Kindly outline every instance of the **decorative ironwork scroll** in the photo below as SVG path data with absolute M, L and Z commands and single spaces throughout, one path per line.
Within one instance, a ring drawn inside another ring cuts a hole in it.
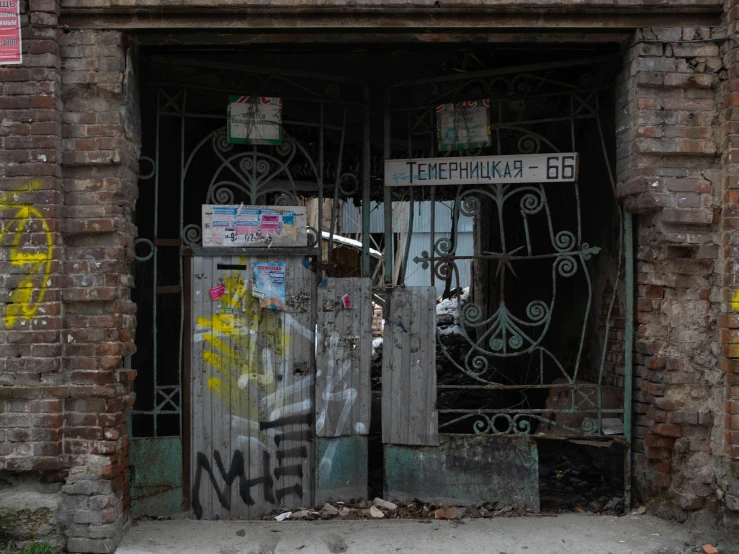
M 621 210 L 608 184 L 612 178 L 601 121 L 600 97 L 608 91 L 607 83 L 597 84 L 594 75 L 572 68 L 566 71 L 448 80 L 439 77 L 432 84 L 405 83 L 393 90 L 395 112 L 408 112 L 408 145 L 413 159 L 438 156 L 433 140 L 433 106 L 462 101 L 465 97 L 489 98 L 492 146 L 440 154 L 454 157 L 536 155 L 558 156 L 563 152 L 577 152 L 586 157 L 587 172 L 575 183 L 507 183 L 419 187 L 433 190 L 437 198 L 454 199 L 456 214 L 474 217 L 476 239 L 474 256 L 458 256 L 453 238 L 432 238 L 429 250 L 411 260 L 440 280 L 449 282 L 455 309 L 454 326 L 437 329 L 437 367 L 439 427 L 441 431 L 505 434 L 601 435 L 603 418 L 623 417 L 623 406 L 603 401 L 605 386 L 618 378 L 605 370 L 605 355 L 613 323 L 614 300 L 606 304 L 598 297 L 594 277 L 615 265 L 610 283 L 620 282 L 623 251 Z M 470 260 L 482 278 L 471 293 L 459 290 L 458 260 Z M 602 246 L 591 243 L 603 236 L 601 225 L 606 222 L 617 228 L 618 238 L 605 252 L 613 264 L 604 262 Z M 583 203 L 583 188 L 598 189 L 587 198 L 608 196 L 598 204 L 599 215 Z M 395 182 L 392 191 L 396 199 L 404 198 L 408 183 Z M 598 320 L 604 321 L 605 329 L 597 329 Z M 585 143 L 581 137 L 596 138 Z

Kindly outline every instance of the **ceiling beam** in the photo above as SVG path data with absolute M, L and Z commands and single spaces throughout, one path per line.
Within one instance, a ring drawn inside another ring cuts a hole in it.
M 60 23 L 72 29 L 108 29 L 151 31 L 197 30 L 255 32 L 335 33 L 382 32 L 395 34 L 452 32 L 456 33 L 557 31 L 578 33 L 627 30 L 642 27 L 685 26 L 687 16 L 691 26 L 713 27 L 720 24 L 722 11 L 720 6 L 670 5 L 651 8 L 603 6 L 599 9 L 587 8 L 579 4 L 555 9 L 473 7 L 469 8 L 367 8 L 363 7 L 341 8 L 281 8 L 251 7 L 248 3 L 239 8 L 220 8 L 202 9 L 158 6 L 122 8 L 108 7 L 100 9 L 66 8 L 62 10 Z

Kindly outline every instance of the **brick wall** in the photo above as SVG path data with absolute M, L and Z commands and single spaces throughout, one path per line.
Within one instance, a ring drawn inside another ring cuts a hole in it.
M 55 499 L 53 516 L 65 526 L 67 537 L 52 536 L 54 545 L 85 552 L 111 552 L 128 520 L 127 420 L 133 400 L 130 386 L 136 372 L 122 368 L 122 357 L 132 353 L 136 310 L 130 299 L 134 231 L 131 214 L 135 202 L 139 134 L 134 52 L 118 31 L 65 31 L 58 26 L 58 0 L 31 0 L 23 4 L 24 65 L 0 68 L 0 299 L 3 306 L 0 338 L 0 479 L 12 481 L 21 475 L 47 483 L 44 494 Z M 725 37 L 726 29 L 690 28 L 638 29 L 626 54 L 626 66 L 618 84 L 618 188 L 628 210 L 637 215 L 637 317 L 634 466 L 637 490 L 654 513 L 682 520 L 723 512 L 726 518 L 739 509 L 739 289 L 736 274 L 739 251 L 739 175 L 737 149 L 739 130 L 739 49 L 731 42 L 694 42 Z M 610 333 L 609 371 L 616 380 L 621 373 L 623 332 L 618 324 Z M 736 33 L 737 0 L 728 0 L 729 32 Z M 81 0 L 66 0 L 66 7 L 78 6 Z M 109 4 L 84 1 L 86 7 Z
M 0 203 L 2 226 L 0 249 L 0 300 L 4 307 L 0 341 L 4 355 L 0 360 L 0 479 L 12 480 L 19 472 L 38 471 L 41 481 L 57 481 L 61 487 L 47 489 L 58 498 L 50 519 L 61 521 L 67 528 L 69 551 L 110 552 L 128 519 L 127 436 L 125 423 L 134 399 L 130 387 L 135 372 L 123 369 L 122 356 L 132 353 L 136 307 L 130 302 L 132 243 L 135 231 L 130 218 L 137 191 L 138 131 L 130 53 L 120 33 L 62 33 L 58 28 L 59 4 L 50 0 L 32 0 L 23 6 L 23 65 L 0 68 Z M 55 534 L 50 540 L 59 549 L 64 541 Z
M 722 279 L 721 313 L 718 321 L 720 349 L 720 365 L 724 373 L 725 388 L 723 418 L 724 430 L 724 452 L 728 461 L 728 473 L 721 483 L 724 488 L 726 506 L 739 513 L 739 162 L 739 49 L 734 44 L 725 59 L 729 79 L 722 86 L 724 95 L 723 150 L 724 177 L 722 184 L 722 209 L 720 215 L 720 234 L 723 260 L 719 271 Z M 727 7 L 730 35 L 736 36 L 739 23 L 739 0 L 727 0 Z
M 620 83 L 618 150 L 619 190 L 628 211 L 638 214 L 636 315 L 634 467 L 637 489 L 655 514 L 682 520 L 719 512 L 730 505 L 725 494 L 727 466 L 724 460 L 724 375 L 719 366 L 717 332 L 722 293 L 719 217 L 722 203 L 721 141 L 723 109 L 722 90 L 728 86 L 730 75 L 723 60 L 732 46 L 727 41 L 697 42 L 726 37 L 726 29 L 672 28 L 640 30 L 635 34 Z
M 61 285 L 62 258 L 61 101 L 61 63 L 59 54 L 58 7 L 55 1 L 32 0 L 21 5 L 23 50 L 23 65 L 0 68 L 0 254 L 0 302 L 3 306 L 0 342 L 3 356 L 0 360 L 0 479 L 23 489 L 24 481 L 15 479 L 21 472 L 36 471 L 35 488 L 49 482 L 63 483 L 65 475 L 62 455 L 64 404 L 69 391 L 62 374 L 60 332 L 62 326 Z M 64 536 L 58 533 L 61 505 L 57 486 L 43 487 L 40 504 L 49 507 L 47 533 L 42 537 L 57 547 L 64 544 Z M 0 506 L 5 514 L 15 501 L 0 494 Z M 29 504 L 22 506 L 33 511 L 33 493 L 28 491 Z M 46 495 L 53 500 L 44 504 Z
M 130 388 L 136 372 L 123 368 L 123 357 L 134 353 L 135 306 L 130 299 L 132 280 L 130 273 L 135 233 L 131 215 L 137 195 L 139 132 L 132 52 L 120 32 L 70 32 L 61 35 L 63 123 L 63 233 L 64 243 L 62 300 L 64 311 L 62 335 L 62 367 L 70 386 L 70 394 L 65 403 L 64 440 L 64 460 L 71 473 L 64 489 L 74 510 L 68 546 L 71 551 L 105 552 L 113 549 L 120 531 L 128 520 L 128 438 L 126 423 L 134 398 Z
M 23 33 L 24 65 L 0 69 L 0 150 L 3 162 L 0 166 L 0 206 L 2 221 L 0 260 L 0 300 L 4 304 L 2 329 L 0 336 L 4 355 L 0 362 L 0 411 L 6 414 L 0 424 L 0 468 L 8 470 L 61 470 L 61 428 L 65 390 L 58 382 L 61 368 L 59 334 L 61 326 L 60 280 L 61 260 L 61 138 L 60 57 L 56 26 L 58 10 L 53 2 L 31 2 L 31 11 L 22 15 L 24 26 Z

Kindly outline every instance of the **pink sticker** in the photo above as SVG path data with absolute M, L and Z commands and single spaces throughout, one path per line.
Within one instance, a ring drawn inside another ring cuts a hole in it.
M 217 300 L 222 297 L 225 293 L 225 284 L 222 284 L 218 286 L 210 289 L 209 288 L 209 293 L 213 301 Z
M 261 225 L 262 231 L 266 233 L 278 231 L 281 223 L 281 216 L 278 214 L 265 214 L 263 213 L 261 217 Z
M 349 295 L 345 293 L 341 298 L 344 308 L 345 309 L 351 309 L 351 300 Z

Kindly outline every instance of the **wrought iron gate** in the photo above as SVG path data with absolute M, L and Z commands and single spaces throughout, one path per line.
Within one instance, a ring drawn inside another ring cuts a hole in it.
M 132 493 L 135 514 L 160 515 L 177 512 L 190 501 L 196 517 L 238 515 L 255 517 L 280 505 L 309 505 L 314 497 L 315 437 L 315 374 L 316 276 L 326 269 L 335 231 L 337 197 L 355 196 L 369 203 L 369 115 L 365 86 L 342 77 L 257 65 L 153 56 L 144 63 L 145 101 L 142 107 L 145 139 L 141 161 L 141 193 L 136 213 L 140 237 L 137 241 L 135 299 L 139 305 L 138 353 L 133 362 L 139 369 L 133 418 L 132 463 Z M 308 246 L 288 248 L 201 248 L 201 204 L 296 205 L 304 198 L 317 198 L 316 224 L 308 229 Z M 278 146 L 230 144 L 226 136 L 226 110 L 229 94 L 279 97 L 286 103 L 283 112 L 283 141 Z M 251 311 L 245 291 L 254 258 L 286 261 L 289 295 L 286 311 L 278 315 Z M 228 288 L 221 302 L 204 299 L 204 283 Z M 369 275 L 369 236 L 364 235 L 362 273 Z M 323 217 L 324 199 L 333 199 L 331 217 Z
M 609 72 L 576 62 L 559 67 L 555 64 L 447 75 L 400 83 L 387 91 L 385 113 L 386 157 L 410 158 L 579 152 L 583 163 L 579 181 L 572 184 L 492 184 L 481 186 L 385 187 L 386 210 L 394 200 L 455 200 L 455 214 L 475 217 L 475 255 L 458 256 L 453 238 L 435 238 L 433 222 L 428 250 L 411 261 L 405 253 L 401 275 L 409 265 L 418 264 L 435 278 L 447 282 L 450 299 L 443 301 L 443 312 L 454 316 L 448 327 L 437 327 L 437 407 L 440 432 L 598 439 L 607 438 L 625 443 L 625 480 L 629 489 L 633 299 L 633 263 L 631 219 L 625 215 L 616 197 L 610 128 L 605 130 L 602 115 L 611 93 Z M 437 106 L 484 99 L 489 103 L 490 145 L 452 152 L 437 152 Z M 471 291 L 459 290 L 457 262 L 471 259 L 474 277 Z M 388 283 L 393 271 L 386 263 Z M 405 151 L 392 146 L 406 143 Z
M 369 304 L 369 282 L 317 284 L 331 269 L 323 239 L 333 246 L 338 198 L 354 197 L 362 202 L 362 278 L 370 277 L 369 209 L 372 183 L 380 183 L 378 166 L 371 161 L 369 86 L 342 77 L 220 61 L 156 57 L 147 59 L 145 81 L 151 95 L 141 111 L 151 140 L 143 145 L 141 195 L 137 210 L 136 300 L 139 305 L 137 402 L 133 418 L 133 499 L 143 513 L 158 515 L 177 510 L 180 489 L 200 516 L 259 515 L 277 504 L 308 505 L 320 498 L 321 481 L 338 486 L 328 470 L 313 476 L 339 447 L 355 465 L 367 430 L 367 403 L 349 404 L 367 388 L 370 344 L 358 336 L 370 308 L 333 320 L 336 290 L 353 290 Z M 456 433 L 616 440 L 625 444 L 629 486 L 633 280 L 631 223 L 616 199 L 608 130 L 601 116 L 611 93 L 608 69 L 591 72 L 592 61 L 452 74 L 399 83 L 385 93 L 384 157 L 438 157 L 436 111 L 438 105 L 478 99 L 489 102 L 490 145 L 447 155 L 579 152 L 583 163 L 578 183 L 384 188 L 385 229 L 384 290 L 386 334 L 408 351 L 422 352 L 402 380 L 396 378 L 409 364 L 402 354 L 383 368 L 383 394 L 399 382 L 410 400 L 382 404 L 414 411 L 400 427 L 388 426 L 388 437 L 402 444 L 450 444 L 444 435 Z M 303 196 L 317 199 L 317 217 L 308 246 L 286 249 L 201 248 L 200 210 L 201 204 L 294 204 Z M 406 239 L 399 276 L 416 265 L 447 284 L 447 298 L 436 306 L 452 320 L 434 317 L 434 290 L 395 289 L 392 202 L 397 201 L 454 201 L 455 213 L 475 217 L 475 247 L 473 256 L 460 256 L 454 237 L 436 238 L 432 209 L 428 250 L 411 261 Z M 288 259 L 302 289 L 291 291 L 298 309 L 264 325 L 267 339 L 251 329 L 240 288 L 246 281 L 244 270 L 254 255 Z M 237 146 L 226 141 L 225 108 L 229 94 L 280 96 L 285 102 L 283 144 L 276 146 Z M 298 356 L 286 354 L 282 339 L 295 331 L 287 320 L 298 318 L 307 335 L 323 324 L 334 331 L 313 349 L 304 335 Z M 226 301 L 199 306 L 187 286 L 199 286 L 201 301 L 207 277 L 211 285 L 231 283 Z M 470 259 L 474 277 L 470 292 L 458 289 L 457 262 Z M 343 365 L 317 379 L 316 348 L 326 360 L 326 370 L 341 349 Z M 188 403 L 208 396 L 208 415 Z M 323 218 L 323 199 L 333 199 L 330 217 Z M 242 440 L 270 446 L 252 452 Z M 320 401 L 345 403 L 320 408 Z M 207 425 L 190 417 L 211 417 Z M 317 447 L 303 441 L 317 436 Z M 250 431 L 238 432 L 243 419 Z M 291 386 L 289 398 L 278 391 Z M 317 395 L 316 382 L 327 389 Z M 352 328 L 342 336 L 338 326 Z

